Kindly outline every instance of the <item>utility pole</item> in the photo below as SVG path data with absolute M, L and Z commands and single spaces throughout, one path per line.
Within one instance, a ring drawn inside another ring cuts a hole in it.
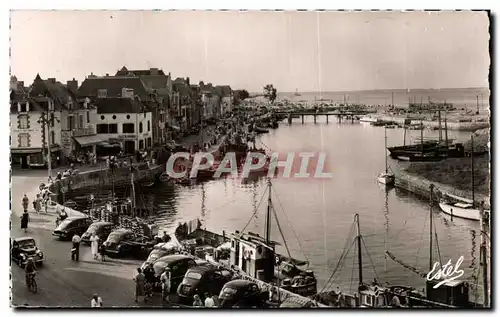
M 476 95 L 476 100 L 477 108 L 476 115 L 479 115 L 479 95 Z
M 52 176 L 51 148 L 51 137 L 52 135 L 51 130 L 51 126 L 54 125 L 54 120 L 60 123 L 59 119 L 55 118 L 54 111 L 54 105 L 52 100 L 48 100 L 48 105 L 47 112 L 43 112 L 37 122 L 42 124 L 43 133 L 43 137 L 46 141 L 43 145 L 44 149 L 46 146 L 46 152 L 45 157 L 47 161 L 48 173 L 48 177 L 51 178 Z M 47 137 L 44 136 L 47 135 Z

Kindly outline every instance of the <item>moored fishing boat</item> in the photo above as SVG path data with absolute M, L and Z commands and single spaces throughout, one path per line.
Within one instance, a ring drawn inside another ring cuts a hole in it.
M 387 185 L 391 185 L 394 183 L 395 179 L 395 175 L 391 172 L 390 173 L 388 165 L 387 156 L 385 152 L 384 154 L 385 160 L 385 172 L 383 172 L 379 175 L 377 179 L 379 183 Z M 385 135 L 384 138 L 384 152 L 387 147 L 387 132 L 388 131 L 384 130 Z

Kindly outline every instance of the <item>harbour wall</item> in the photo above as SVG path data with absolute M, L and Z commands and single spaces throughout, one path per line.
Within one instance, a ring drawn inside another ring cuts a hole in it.
M 435 188 L 433 197 L 435 202 L 439 202 L 440 195 L 439 192 L 443 193 L 447 193 L 461 197 L 472 199 L 472 194 L 468 191 L 459 190 L 449 185 L 431 181 L 423 177 L 411 174 L 402 169 L 400 170 L 394 171 L 396 177 L 395 180 L 395 186 L 401 189 L 408 191 L 424 198 L 430 199 L 430 185 L 434 184 Z M 476 193 L 475 198 L 476 202 L 484 201 L 486 209 L 490 210 L 490 197 L 488 196 Z
M 58 195 L 74 190 L 98 188 L 116 186 L 114 187 L 126 186 L 130 185 L 131 179 L 131 172 L 130 167 L 118 167 L 111 171 L 111 169 L 105 168 L 82 172 L 62 179 L 54 182 L 50 187 L 51 192 Z M 134 180 L 137 182 L 152 181 L 156 181 L 159 176 L 165 171 L 165 165 L 152 165 L 148 166 L 146 163 L 133 165 Z
M 472 132 L 477 130 L 486 128 L 490 127 L 489 122 L 485 121 L 467 122 L 463 122 L 447 121 L 446 125 L 449 130 L 470 131 Z M 386 121 L 392 121 L 402 125 L 405 121 L 406 118 L 389 116 L 380 116 L 379 119 Z M 422 121 L 423 127 L 438 128 L 439 126 L 439 121 Z M 442 130 L 445 126 L 443 120 L 441 123 Z M 415 120 L 416 123 L 421 121 Z

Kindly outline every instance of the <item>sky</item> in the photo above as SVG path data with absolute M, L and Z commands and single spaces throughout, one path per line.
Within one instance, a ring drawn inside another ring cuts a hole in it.
M 252 92 L 260 92 L 265 84 L 272 84 L 280 91 L 348 91 L 355 90 L 488 87 L 489 59 L 489 19 L 485 12 L 328 12 L 196 11 L 12 11 L 11 16 L 11 74 L 30 85 L 38 72 L 42 78 L 55 78 L 62 82 L 75 78 L 80 82 L 91 73 L 98 75 L 113 74 L 124 65 L 129 69 L 160 68 L 176 77 L 189 77 L 192 84 L 201 80 L 218 85 L 231 85 L 233 89 L 246 89 Z

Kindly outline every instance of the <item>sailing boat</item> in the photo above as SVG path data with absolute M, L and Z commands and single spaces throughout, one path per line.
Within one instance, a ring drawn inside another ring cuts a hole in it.
M 377 178 L 378 182 L 384 184 L 388 186 L 394 184 L 395 179 L 395 175 L 391 172 L 389 172 L 387 157 L 386 153 L 383 154 L 385 154 L 385 172 L 381 173 Z M 385 135 L 384 141 L 385 139 L 384 151 L 385 153 L 385 151 L 387 147 L 387 133 L 386 129 L 384 129 Z
M 443 212 L 452 216 L 477 221 L 481 220 L 480 212 L 475 203 L 474 173 L 474 157 L 473 153 L 474 145 L 473 141 L 474 139 L 473 135 L 471 135 L 471 179 L 472 199 L 468 199 L 457 196 L 450 194 L 445 194 L 441 200 L 439 204 L 440 207 Z

